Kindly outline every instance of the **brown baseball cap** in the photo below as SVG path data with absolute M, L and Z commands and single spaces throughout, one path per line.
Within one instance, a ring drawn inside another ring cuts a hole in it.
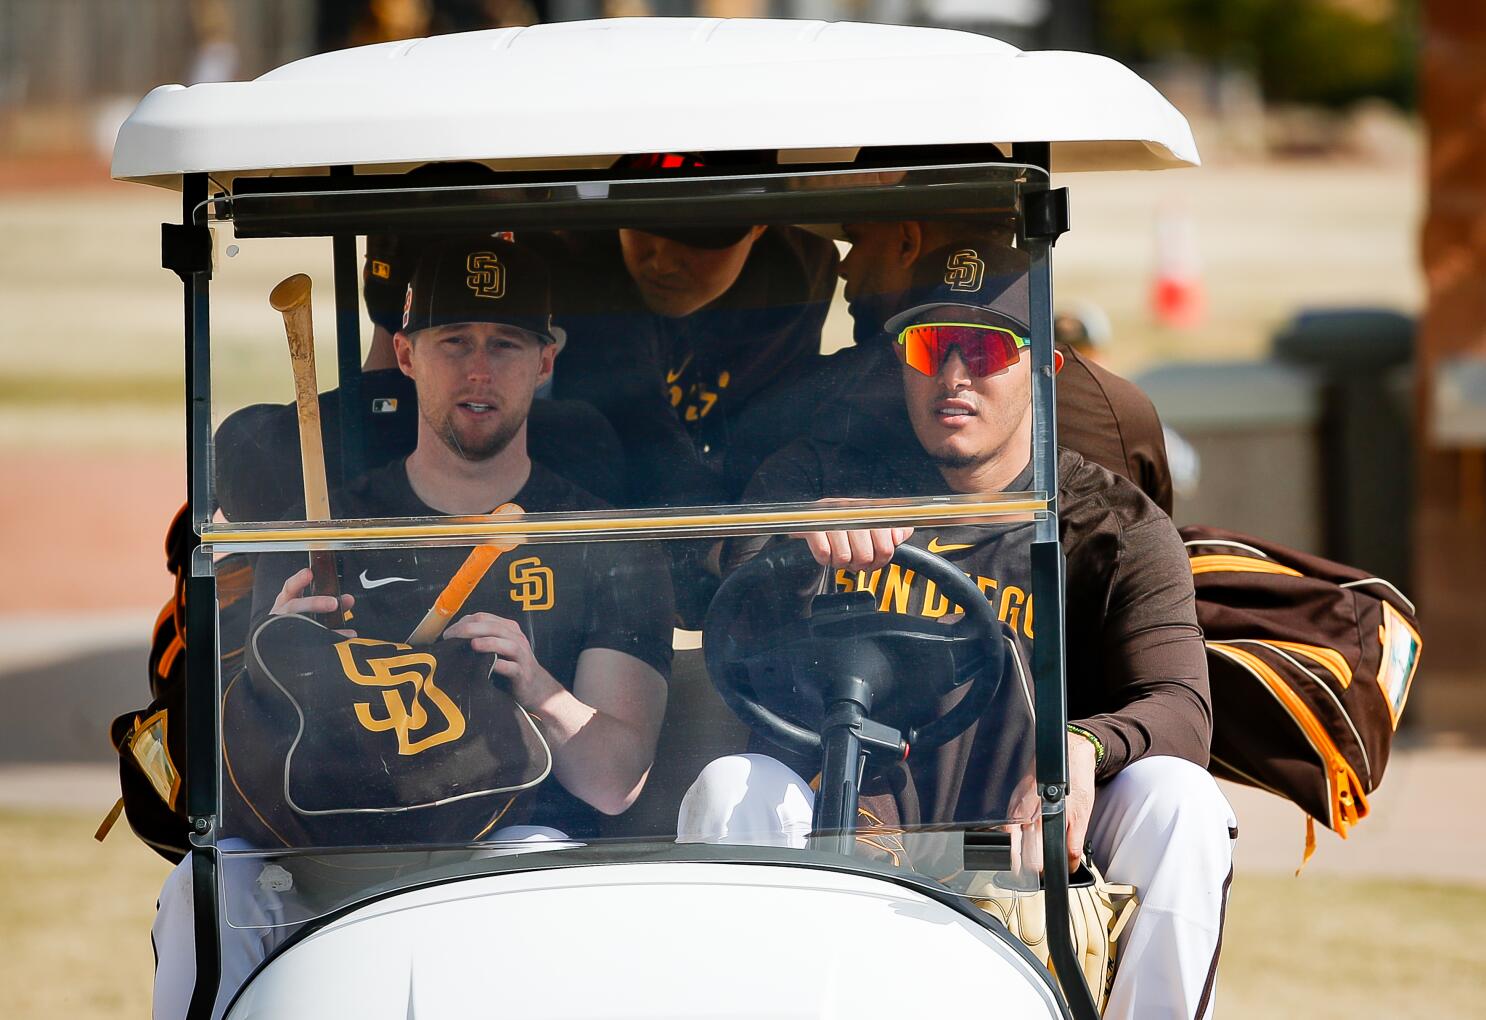
M 485 235 L 436 241 L 424 249 L 406 292 L 401 327 L 406 334 L 437 326 L 468 322 L 488 322 L 515 326 L 551 343 L 563 343 L 564 332 L 552 324 L 551 279 L 544 259 L 537 253 L 514 242 Z
M 899 311 L 887 320 L 884 329 L 892 334 L 908 325 L 947 315 L 957 316 L 959 320 L 1004 326 L 1026 336 L 1030 319 L 1028 270 L 1031 262 L 1024 252 L 1000 244 L 990 244 L 978 238 L 946 245 L 922 255 L 912 266 L 912 282 L 899 305 Z

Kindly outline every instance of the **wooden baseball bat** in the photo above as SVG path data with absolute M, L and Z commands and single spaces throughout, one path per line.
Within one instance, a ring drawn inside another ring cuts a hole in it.
M 474 548 L 438 596 L 433 605 L 408 637 L 406 644 L 417 646 L 430 644 L 437 640 L 447 626 L 449 621 L 459 610 L 499 556 L 521 544 L 520 539 L 512 537 L 485 544 Z M 490 517 L 510 517 L 525 513 L 521 507 L 513 503 L 506 503 L 491 512 Z
M 306 515 L 306 521 L 327 521 L 331 520 L 318 398 L 311 307 L 312 280 L 306 274 L 296 274 L 281 281 L 270 293 L 269 304 L 283 315 L 294 381 Z M 338 572 L 333 551 L 321 550 L 308 553 L 313 576 L 312 594 L 339 598 Z M 338 609 L 334 613 L 323 615 L 326 621 L 338 626 L 347 622 L 345 614 Z

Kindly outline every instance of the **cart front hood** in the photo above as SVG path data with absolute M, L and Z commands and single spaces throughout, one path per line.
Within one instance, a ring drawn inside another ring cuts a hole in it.
M 230 1011 L 228 1019 L 354 1016 L 367 1020 L 491 1016 L 610 1020 L 614 1018 L 767 1018 L 1002 1015 L 1023 1018 L 1061 1015 L 1043 977 L 994 932 L 922 894 L 880 879 L 804 868 L 745 864 L 629 864 L 488 876 L 414 890 L 366 905 L 291 945 L 257 974 Z

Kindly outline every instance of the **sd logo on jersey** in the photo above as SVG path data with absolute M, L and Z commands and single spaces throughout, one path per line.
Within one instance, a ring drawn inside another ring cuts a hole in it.
M 478 298 L 499 299 L 504 296 L 506 289 L 506 270 L 495 253 L 487 251 L 469 253 L 466 259 L 466 284 Z
M 554 573 L 551 568 L 544 565 L 538 557 L 532 556 L 512 561 L 508 569 L 508 577 L 513 586 L 510 593 L 511 599 L 527 611 L 544 611 L 552 608 L 555 603 Z

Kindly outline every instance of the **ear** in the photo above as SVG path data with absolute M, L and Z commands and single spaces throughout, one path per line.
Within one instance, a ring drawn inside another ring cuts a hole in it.
M 397 366 L 404 375 L 410 378 L 415 378 L 412 366 L 412 358 L 413 342 L 404 331 L 400 330 L 394 334 L 392 339 Z
M 898 226 L 898 233 L 896 249 L 899 265 L 903 267 L 911 266 L 918 258 L 924 249 L 924 236 L 922 226 L 916 221 L 903 221 Z
M 555 361 L 561 345 L 560 343 L 542 343 L 540 351 L 539 370 L 537 380 L 537 388 L 543 385 L 552 377 L 555 366 Z

